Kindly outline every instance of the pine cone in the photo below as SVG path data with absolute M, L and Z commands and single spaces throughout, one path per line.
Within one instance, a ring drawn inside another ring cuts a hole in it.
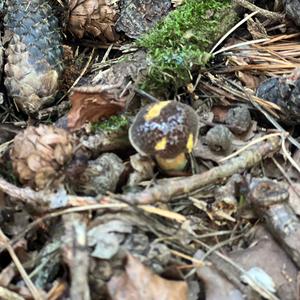
M 5 75 L 6 73 L 5 83 L 9 96 L 12 97 L 19 108 L 29 114 L 36 113 L 41 107 L 51 103 L 53 100 L 57 91 L 59 78 L 62 70 L 62 37 L 59 28 L 57 18 L 54 16 L 52 7 L 44 0 L 7 0 L 7 13 L 4 20 L 5 32 L 5 39 L 10 41 L 5 52 L 6 56 Z
M 85 34 L 89 34 L 94 37 L 102 39 L 106 41 L 112 42 L 117 40 L 118 36 L 115 30 L 115 23 L 118 17 L 118 5 L 109 0 L 85 0 L 81 1 L 77 0 L 69 0 L 69 16 L 68 27 L 69 31 L 73 34 L 78 38 L 82 38 Z
M 14 139 L 13 146 L 10 153 L 14 172 L 18 177 L 21 183 L 32 187 L 38 190 L 46 188 L 53 188 L 57 187 L 59 183 L 63 181 L 64 177 L 62 169 L 72 158 L 74 146 L 74 141 L 72 136 L 65 130 L 51 126 L 41 125 L 38 127 L 34 127 L 30 126 L 25 130 L 17 135 Z

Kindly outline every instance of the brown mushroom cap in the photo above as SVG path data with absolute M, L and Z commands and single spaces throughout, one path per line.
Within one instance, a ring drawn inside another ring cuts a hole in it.
M 173 158 L 182 153 L 190 153 L 198 137 L 199 127 L 198 117 L 195 111 L 190 106 L 174 101 L 164 101 L 148 105 L 141 109 L 136 116 L 134 121 L 129 130 L 129 138 L 132 145 L 140 154 L 148 156 L 153 155 L 163 158 Z

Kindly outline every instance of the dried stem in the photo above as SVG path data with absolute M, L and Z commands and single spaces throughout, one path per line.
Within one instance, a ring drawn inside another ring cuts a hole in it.
M 241 6 L 253 12 L 257 11 L 258 14 L 269 19 L 274 21 L 283 22 L 284 20 L 284 16 L 285 15 L 274 12 L 268 11 L 270 10 L 263 9 L 245 0 L 234 0 L 233 2 L 236 4 Z
M 43 300 L 43 298 L 36 287 L 35 286 L 32 282 L 17 256 L 12 246 L 10 245 L 9 240 L 4 234 L 0 228 L 0 245 L 5 247 L 10 255 L 24 281 L 31 293 L 34 300 Z
M 242 153 L 237 157 L 230 160 L 225 164 L 211 169 L 201 174 L 194 175 L 187 178 L 172 179 L 167 179 L 163 180 L 158 184 L 148 189 L 138 193 L 132 193 L 125 195 L 119 195 L 115 198 L 132 204 L 151 204 L 157 202 L 166 202 L 174 197 L 190 193 L 193 191 L 210 184 L 216 183 L 218 180 L 226 178 L 253 166 L 261 161 L 264 157 L 269 156 L 279 150 L 281 144 L 279 136 L 274 135 L 265 142 L 259 143 L 252 148 Z M 8 182 L 4 179 L 0 177 L 0 189 L 7 194 L 28 204 L 34 206 L 36 210 L 40 212 L 55 208 L 59 208 L 67 206 L 77 206 L 91 204 L 95 204 L 104 197 L 100 195 L 93 197 L 79 197 L 66 194 L 65 190 L 55 193 L 48 193 L 43 191 L 37 192 L 29 188 L 20 188 Z M 110 197 L 105 197 L 107 199 Z
M 76 300 L 90 300 L 90 292 L 88 282 L 89 253 L 87 245 L 87 239 L 86 224 L 81 215 L 73 213 L 74 214 L 64 215 L 65 231 L 65 237 L 66 243 L 64 251 L 67 262 L 69 266 L 71 277 L 71 282 L 70 295 L 71 299 Z
M 251 167 L 258 163 L 264 158 L 279 150 L 280 146 L 280 137 L 272 137 L 266 142 L 259 143 L 254 147 L 240 154 L 240 156 L 230 160 L 225 164 L 211 169 L 201 174 L 197 174 L 186 178 L 179 178 L 178 180 L 170 179 L 162 180 L 160 184 L 138 193 L 131 193 L 121 197 L 126 202 L 134 204 L 149 204 L 157 202 L 167 202 L 172 198 L 178 196 L 191 193 L 193 191 L 210 184 L 216 183 L 218 180 L 226 178 L 236 173 L 240 173 L 246 169 Z

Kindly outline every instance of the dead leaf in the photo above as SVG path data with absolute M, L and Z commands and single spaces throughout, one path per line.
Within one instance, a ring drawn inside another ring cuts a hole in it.
M 256 90 L 260 83 L 260 79 L 256 76 L 251 74 L 250 72 L 245 72 L 239 71 L 238 73 L 237 71 L 237 76 L 246 87 L 254 91 Z
M 87 88 L 79 88 L 74 89 L 72 94 L 70 96 L 70 100 L 72 104 L 72 107 L 68 115 L 68 129 L 73 130 L 79 129 L 83 125 L 87 122 L 95 122 L 100 120 L 104 118 L 107 118 L 122 111 L 125 106 L 125 102 L 123 98 L 117 99 L 113 92 L 107 90 L 103 91 L 98 91 L 94 88 L 91 89 Z
M 240 291 L 220 272 L 217 269 L 214 265 L 210 263 L 203 266 L 197 269 L 197 275 L 200 280 L 204 283 L 205 291 L 205 300 L 227 300 L 229 299 L 234 300 L 241 300 L 244 298 Z M 204 253 L 202 250 L 198 250 L 194 256 L 197 259 L 202 260 Z
M 297 299 L 296 295 L 297 294 L 297 269 L 282 248 L 275 242 L 270 234 L 262 226 L 258 226 L 254 232 L 254 236 L 250 236 L 248 242 L 251 247 L 234 251 L 229 254 L 229 257 L 236 263 L 247 270 L 256 267 L 263 269 L 267 273 L 271 275 L 272 279 L 275 283 L 279 298 L 288 300 Z
M 247 20 L 247 28 L 253 39 L 262 39 L 267 38 L 269 37 L 265 28 L 263 24 L 256 18 L 255 19 L 251 18 Z
M 188 300 L 188 288 L 186 282 L 182 281 L 173 281 L 164 279 L 157 275 L 147 268 L 136 258 L 128 254 L 126 262 L 125 271 L 122 275 L 112 277 L 108 284 L 108 290 L 112 300 Z
M 231 108 L 227 106 L 218 105 L 214 105 L 216 106 L 213 106 L 212 111 L 214 116 L 213 117 L 213 121 L 219 123 L 224 123 L 227 117 L 228 111 Z
M 124 239 L 125 235 L 132 232 L 132 228 L 131 224 L 118 220 L 113 220 L 105 224 L 101 224 L 92 228 L 88 232 L 88 246 L 95 246 L 95 248 L 91 255 L 91 256 L 96 257 L 102 259 L 110 259 L 118 252 L 120 244 Z

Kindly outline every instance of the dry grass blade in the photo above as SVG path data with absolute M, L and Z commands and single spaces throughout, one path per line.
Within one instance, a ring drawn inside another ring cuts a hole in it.
M 241 89 L 241 87 L 236 85 L 229 81 L 222 75 L 217 75 L 213 76 L 213 74 L 207 74 L 211 81 L 209 84 L 203 81 L 199 82 L 199 87 L 209 95 L 220 98 L 219 99 L 222 103 L 222 99 L 225 98 L 231 101 L 239 101 L 243 100 L 249 103 L 249 99 Z M 275 117 L 280 118 L 276 112 L 277 111 L 281 112 L 281 108 L 275 104 L 255 96 L 252 96 L 252 100 L 260 105 L 267 111 Z
M 293 71 L 294 68 L 300 67 L 300 50 L 299 33 L 287 35 L 285 34 L 277 35 L 268 39 L 264 39 L 253 41 L 243 41 L 229 47 L 220 50 L 219 52 L 228 55 L 228 67 L 222 70 L 222 72 L 251 71 L 257 71 L 262 72 L 269 76 L 274 76 L 280 74 L 285 74 Z
M 273 137 L 284 136 L 284 134 L 288 134 L 286 133 L 280 132 L 278 133 L 274 133 L 266 135 L 262 137 L 256 139 L 250 142 L 246 145 L 230 155 L 220 160 L 219 162 L 223 162 L 232 158 L 238 155 L 249 148 L 250 147 L 265 140 Z
M 251 14 L 247 16 L 239 22 L 232 28 L 220 39 L 219 40 L 214 46 L 211 50 L 210 53 L 214 54 L 215 55 L 214 51 L 215 51 L 222 42 L 231 34 L 238 28 L 248 20 L 252 17 L 257 14 L 257 10 L 256 12 L 252 12 Z
M 3 287 L 0 287 L 0 299 L 6 299 L 10 300 L 8 299 L 19 300 L 24 300 L 26 299 L 22 297 L 17 294 L 16 293 L 9 290 Z
M 83 76 L 87 71 L 90 66 L 94 56 L 94 52 L 96 50 L 93 48 L 88 60 L 86 64 L 80 73 L 80 74 L 77 79 L 76 79 L 72 85 L 68 90 L 57 102 L 58 105 L 67 95 L 69 95 L 72 90 L 78 83 Z
M 192 262 L 197 267 L 201 267 L 205 265 L 206 264 L 208 263 L 205 263 L 201 260 L 194 258 L 185 254 L 175 250 L 171 250 L 170 252 L 174 255 L 187 260 Z
M 17 268 L 24 281 L 31 293 L 34 300 L 42 300 L 44 299 L 39 292 L 35 286 L 32 282 L 27 273 L 23 267 L 20 261 L 16 255 L 14 250 L 10 244 L 8 239 L 4 234 L 0 228 L 0 244 L 1 244 L 6 248 Z

